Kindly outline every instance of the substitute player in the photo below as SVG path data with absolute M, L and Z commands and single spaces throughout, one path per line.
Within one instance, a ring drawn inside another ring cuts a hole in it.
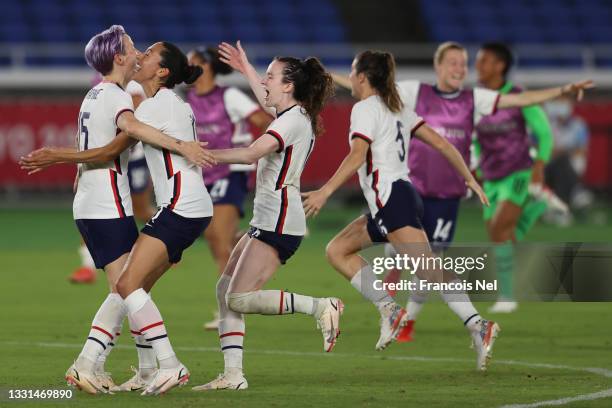
M 276 117 L 264 134 L 248 147 L 214 151 L 217 161 L 224 163 L 258 163 L 253 217 L 248 234 L 243 236 L 234 248 L 225 270 L 216 285 L 220 314 L 219 336 L 225 362 L 224 373 L 209 383 L 193 388 L 199 391 L 219 389 L 243 390 L 248 387 L 242 368 L 245 323 L 243 314 L 283 315 L 297 313 L 313 315 L 322 331 L 325 351 L 329 352 L 334 347 L 339 331 L 339 319 L 343 309 L 343 303 L 337 298 L 315 298 L 281 290 L 261 290 L 275 273 L 298 249 L 306 229 L 306 222 L 300 195 L 300 177 L 315 142 L 315 136 L 321 132 L 319 115 L 327 99 L 333 92 L 333 80 L 316 58 L 298 59 L 290 57 L 275 58 L 269 66 L 264 78 L 260 78 L 238 41 L 236 48 L 226 42 L 220 45 L 221 60 L 245 76 L 262 107 Z
M 361 215 L 328 243 L 326 254 L 329 261 L 362 295 L 376 306 L 381 316 L 381 332 L 375 349 L 382 350 L 395 340 L 399 331 L 407 322 L 407 313 L 390 296 L 386 290 L 377 290 L 374 284 L 375 276 L 370 265 L 359 255 L 359 251 L 371 246 L 376 242 L 390 242 L 398 253 L 413 256 L 433 257 L 422 227 L 423 203 L 409 179 L 407 165 L 410 137 L 414 136 L 438 151 L 463 179 L 465 184 L 477 194 L 483 203 L 487 204 L 486 197 L 457 150 L 449 142 L 434 131 L 410 109 L 404 106 L 395 82 L 395 60 L 389 52 L 364 51 L 355 57 L 349 78 L 353 96 L 360 100 L 352 108 L 349 141 L 351 150 L 336 172 L 325 185 L 316 191 L 303 194 L 306 214 L 316 216 L 332 194 L 358 171 L 360 184 L 370 211 L 367 216 Z M 470 333 L 477 353 L 477 368 L 485 371 L 499 327 L 496 323 L 482 319 L 465 292 L 459 290 L 452 293 L 441 291 L 441 295 L 453 312 L 457 314 Z M 458 283 L 460 278 L 452 271 L 421 268 L 415 272 L 421 279 L 433 282 Z
M 251 125 L 263 132 L 271 122 L 272 118 L 244 93 L 235 87 L 219 86 L 216 81 L 217 75 L 227 75 L 233 71 L 231 67 L 220 61 L 218 51 L 211 47 L 198 47 L 188 53 L 190 64 L 201 66 L 203 73 L 188 92 L 186 99 L 194 111 L 196 119 L 196 126 L 199 140 L 208 142 L 207 149 L 225 149 L 233 147 L 247 147 L 253 140 L 249 127 Z M 237 240 L 240 218 L 244 216 L 244 200 L 248 192 L 248 175 L 255 169 L 255 165 L 235 164 L 219 164 L 203 172 L 204 181 L 213 201 L 214 209 L 214 216 L 204 235 L 217 265 L 220 275 L 225 268 L 231 251 Z M 220 321 L 217 310 L 214 319 L 204 324 L 205 330 L 217 330 Z
M 479 156 L 479 166 L 484 183 L 483 187 L 492 204 L 483 210 L 483 214 L 490 240 L 500 245 L 495 247 L 496 267 L 500 286 L 499 299 L 489 311 L 508 313 L 516 310 L 517 304 L 513 299 L 513 264 L 514 260 L 513 243 L 522 240 L 528 231 L 546 209 L 546 202 L 530 199 L 528 189 L 531 183 L 541 187 L 544 182 L 544 168 L 551 156 L 553 144 L 552 131 L 546 114 L 539 105 L 499 110 L 495 114 L 476 119 L 476 139 L 474 143 Z M 502 94 L 521 92 L 521 88 L 514 85 L 508 78 L 508 73 L 513 64 L 513 55 L 506 45 L 499 43 L 488 43 L 481 46 L 476 58 L 476 68 L 479 83 L 487 89 L 495 90 Z M 534 161 L 529 153 L 532 145 L 528 129 L 536 140 L 537 153 Z

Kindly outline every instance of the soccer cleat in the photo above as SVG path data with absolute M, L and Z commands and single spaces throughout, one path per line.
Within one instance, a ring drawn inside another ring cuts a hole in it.
M 325 298 L 320 301 L 326 302 L 325 307 L 319 318 L 317 320 L 317 327 L 321 330 L 323 337 L 323 347 L 325 352 L 331 352 L 335 345 L 340 332 L 339 323 L 340 316 L 343 312 L 344 308 L 344 304 L 340 299 L 334 298 Z
M 157 373 L 157 369 L 146 379 L 141 376 L 140 371 L 132 366 L 131 369 L 135 374 L 134 376 L 125 382 L 120 385 L 115 385 L 110 391 L 117 392 L 122 392 L 143 391 L 152 381 L 155 377 Z
M 515 301 L 502 300 L 498 300 L 495 304 L 491 306 L 488 310 L 489 313 L 511 313 L 516 311 L 518 307 L 518 303 Z
M 67 385 L 75 387 L 81 390 L 90 394 L 106 393 L 108 392 L 104 387 L 102 383 L 99 379 L 94 373 L 77 370 L 74 363 L 67 371 L 65 375 L 65 378 L 67 382 Z
M 493 351 L 493 346 L 498 335 L 501 330 L 500 326 L 496 322 L 484 320 L 481 320 L 478 330 L 472 332 L 473 346 L 477 353 L 477 370 L 482 371 L 486 371 L 488 365 L 492 357 Z
M 69 277 L 70 282 L 74 283 L 85 284 L 95 283 L 97 276 L 96 270 L 85 266 L 81 266 L 72 273 Z
M 112 389 L 116 387 L 116 385 L 113 380 L 111 376 L 111 373 L 107 372 L 103 371 L 105 372 L 96 372 L 95 374 L 97 378 L 101 384 L 103 389 L 107 392 L 111 394 L 112 394 Z
M 166 369 L 159 369 L 151 382 L 147 386 L 141 394 L 142 395 L 156 395 L 163 394 L 175 387 L 183 387 L 189 380 L 190 374 L 187 368 L 182 364 L 180 363 L 176 368 Z
M 198 386 L 192 388 L 192 390 L 197 391 L 222 390 L 244 390 L 248 388 L 248 383 L 246 379 L 242 373 L 232 378 L 224 373 L 219 375 L 216 379 L 206 384 Z
M 413 336 L 415 320 L 408 320 L 405 325 L 400 331 L 397 337 L 396 341 L 399 342 L 409 342 L 413 341 Z
M 380 336 L 376 345 L 375 349 L 379 351 L 383 350 L 392 342 L 396 339 L 401 329 L 407 324 L 408 318 L 407 311 L 392 301 L 391 302 L 381 307 L 380 311 L 381 315 L 380 324 Z
M 213 320 L 212 320 L 208 322 L 204 323 L 203 328 L 208 331 L 218 330 L 220 321 L 219 311 L 215 311 L 214 314 Z

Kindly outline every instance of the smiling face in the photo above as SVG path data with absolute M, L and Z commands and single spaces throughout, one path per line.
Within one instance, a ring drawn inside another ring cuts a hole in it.
M 133 42 L 130 36 L 124 33 L 122 40 L 122 45 L 124 53 L 116 55 L 116 58 L 119 58 L 122 63 L 126 68 L 127 76 L 128 76 L 127 80 L 129 81 L 132 77 L 139 69 L 138 62 L 139 57 L 140 53 L 135 47 Z
M 446 92 L 458 90 L 462 87 L 468 71 L 467 66 L 467 51 L 456 49 L 447 49 L 444 53 L 440 61 L 435 65 L 435 69 L 437 77 L 437 82 L 440 89 Z
M 282 104 L 283 100 L 287 98 L 288 95 L 290 98 L 293 91 L 293 84 L 283 82 L 283 71 L 285 64 L 275 59 L 269 66 L 264 77 L 263 78 L 261 83 L 266 93 L 264 100 L 267 107 L 279 108 L 277 107 Z
M 163 74 L 162 70 L 166 69 L 160 67 L 161 57 L 161 52 L 163 49 L 163 45 L 161 42 L 157 42 L 149 47 L 145 52 L 140 54 L 138 59 L 139 64 L 139 68 L 133 78 L 137 82 L 141 83 L 155 79 Z
M 478 74 L 478 82 L 484 84 L 503 77 L 504 63 L 492 52 L 485 50 L 479 50 L 476 58 L 475 67 Z

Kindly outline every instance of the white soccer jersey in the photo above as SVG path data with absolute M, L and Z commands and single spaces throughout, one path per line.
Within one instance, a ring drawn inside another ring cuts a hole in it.
M 298 104 L 281 113 L 269 126 L 266 133 L 276 138 L 279 143 L 279 149 L 275 152 L 262 157 L 258 162 L 254 208 L 254 213 L 251 225 L 262 230 L 297 236 L 303 236 L 306 231 L 305 215 L 300 194 L 300 179 L 307 160 L 314 147 L 315 138 L 310 120 L 305 112 Z
M 161 207 L 166 207 L 181 216 L 191 218 L 210 217 L 213 213 L 212 201 L 205 187 L 201 173 L 198 167 L 188 162 L 184 157 L 166 150 L 144 143 L 145 156 L 153 182 L 157 205 Z M 170 136 L 180 140 L 189 141 L 197 140 L 195 128 L 195 118 L 191 107 L 170 89 L 161 88 L 154 96 L 143 101 L 137 109 L 135 115 L 138 120 L 153 127 Z
M 233 87 L 229 87 L 223 94 L 225 108 L 231 121 L 234 125 L 234 129 L 231 140 L 233 146 L 247 146 L 252 143 L 253 137 L 251 133 L 246 119 L 261 108 L 256 103 L 243 92 L 237 88 Z M 255 165 L 243 164 L 230 164 L 230 171 L 251 171 L 255 169 Z
M 476 87 L 472 89 L 474 101 L 474 123 L 478 122 L 482 116 L 490 115 L 494 113 L 497 108 L 497 104 L 500 96 L 499 92 L 483 88 Z M 408 109 L 415 110 L 417 105 L 418 95 L 421 83 L 420 81 L 414 80 L 405 80 L 397 83 L 400 93 L 401 99 Z M 452 98 L 454 94 L 449 94 L 448 98 Z
M 400 113 L 394 113 L 389 110 L 378 95 L 373 95 L 357 103 L 352 107 L 349 141 L 355 138 L 359 138 L 365 141 L 370 145 L 367 154 L 366 161 L 358 170 L 359 182 L 373 217 L 385 205 L 390 195 L 392 183 L 397 180 L 409 180 L 408 175 L 407 162 L 410 136 L 424 121 L 411 110 L 405 107 Z
M 73 215 L 75 219 L 108 219 L 125 217 L 133 215 L 127 171 L 129 153 L 126 149 L 116 160 L 101 164 L 80 164 L 78 186 L 73 205 Z M 118 132 L 116 121 L 120 114 L 126 111 L 134 111 L 131 96 L 115 83 L 109 82 L 100 82 L 88 92 L 80 108 L 77 131 L 77 140 L 79 150 L 103 147 L 112 141 Z

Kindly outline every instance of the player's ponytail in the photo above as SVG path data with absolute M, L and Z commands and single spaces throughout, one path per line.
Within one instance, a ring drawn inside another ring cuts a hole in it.
M 334 93 L 333 79 L 316 57 L 310 57 L 303 60 L 291 57 L 276 57 L 277 61 L 284 63 L 283 76 L 283 82 L 294 84 L 293 98 L 298 101 L 305 110 L 311 122 L 312 129 L 315 135 L 320 135 L 324 131 L 321 121 L 320 114 L 326 102 Z
M 387 108 L 392 112 L 397 113 L 404 107 L 396 87 L 395 78 L 395 61 L 392 53 L 367 50 L 357 55 L 356 60 L 356 73 L 364 73 L 370 84 L 377 92 L 382 99 Z
M 169 69 L 169 73 L 162 85 L 171 89 L 176 85 L 184 82 L 190 84 L 196 81 L 197 79 L 203 72 L 201 67 L 189 65 L 187 58 L 177 46 L 171 43 L 166 42 L 162 42 L 163 49 L 160 53 L 161 58 L 160 67 Z

